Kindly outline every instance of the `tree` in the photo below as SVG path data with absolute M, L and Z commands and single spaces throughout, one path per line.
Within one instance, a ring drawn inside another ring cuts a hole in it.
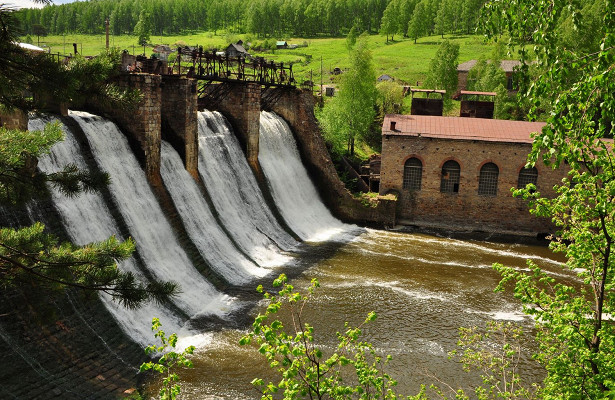
M 46 233 L 42 224 L 36 223 L 32 226 L 19 229 L 0 227 L 0 285 L 4 288 L 27 284 L 53 289 L 74 287 L 90 291 L 104 291 L 127 306 L 133 307 L 148 299 L 161 300 L 177 292 L 177 285 L 169 282 L 155 282 L 145 285 L 136 281 L 133 275 L 119 271 L 116 262 L 130 256 L 135 246 L 131 241 L 121 243 L 112 237 L 102 242 L 79 247 L 68 243 L 62 243 L 53 235 Z M 104 81 L 108 71 L 117 70 L 117 65 L 105 69 L 113 60 L 102 57 L 91 65 L 81 58 L 65 67 L 46 55 L 27 52 L 15 45 L 16 21 L 12 10 L 0 5 L 0 50 L 4 54 L 0 61 L 0 111 L 31 110 L 40 105 L 40 99 L 54 98 L 58 101 L 76 99 L 82 96 L 104 96 L 114 104 L 128 106 L 139 97 L 120 90 Z M 58 125 L 51 125 L 40 131 L 24 131 L 0 127 L 0 204 L 23 204 L 29 200 L 46 195 L 45 184 L 53 185 L 68 195 L 75 195 L 83 191 L 94 190 L 106 184 L 109 178 L 106 174 L 92 174 L 69 165 L 60 173 L 46 174 L 36 169 L 36 159 L 48 152 L 51 146 L 62 139 L 62 133 Z M 37 94 L 31 98 L 26 98 L 24 92 Z
M 602 0 L 598 51 L 592 52 L 561 47 L 558 29 L 559 17 L 570 6 L 575 12 L 574 3 L 539 0 L 515 0 L 506 2 L 494 1 L 487 5 L 486 27 L 490 35 L 509 34 L 523 62 L 520 92 L 530 100 L 532 116 L 543 107 L 540 101 L 549 100 L 551 110 L 546 127 L 535 136 L 532 151 L 527 159 L 530 167 L 540 160 L 551 166 L 570 168 L 569 176 L 557 188 L 558 197 L 552 199 L 542 198 L 533 186 L 516 192 L 529 200 L 533 214 L 552 219 L 559 229 L 550 246 L 554 251 L 564 253 L 568 260 L 563 268 L 576 272 L 579 282 L 557 282 L 532 262 L 528 263 L 532 273 L 525 273 L 498 265 L 494 267 L 504 276 L 498 289 L 504 289 L 509 282 L 514 284 L 514 295 L 524 303 L 525 312 L 537 321 L 536 340 L 541 348 L 535 357 L 547 370 L 541 395 L 545 398 L 611 398 L 615 392 L 615 326 L 609 318 L 615 310 L 615 259 L 613 254 L 615 241 L 615 166 L 613 144 L 603 138 L 612 135 L 612 124 L 615 119 L 615 18 L 613 0 Z M 528 76 L 529 62 L 534 62 L 541 73 L 533 77 Z M 530 58 L 525 46 L 532 43 L 534 55 Z
M 37 45 L 41 46 L 40 45 L 40 37 L 42 36 L 46 36 L 47 34 L 47 29 L 43 26 L 39 24 L 34 24 L 32 27 L 32 33 L 37 36 Z
M 248 345 L 253 342 L 259 346 L 258 350 L 267 360 L 272 369 L 280 375 L 280 381 L 275 383 L 256 378 L 251 382 L 262 394 L 262 399 L 273 399 L 274 394 L 280 392 L 284 399 L 308 398 L 313 399 L 397 399 L 393 389 L 396 383 L 383 369 L 392 357 L 381 357 L 370 343 L 359 340 L 363 326 L 376 319 L 376 314 L 371 312 L 360 326 L 352 327 L 346 322 L 343 332 L 337 332 L 338 343 L 337 348 L 328 356 L 317 344 L 314 328 L 304 320 L 303 311 L 319 285 L 316 279 L 312 280 L 306 294 L 297 293 L 293 286 L 287 282 L 286 276 L 282 274 L 273 282 L 273 286 L 280 288 L 278 294 L 266 293 L 261 285 L 257 290 L 264 295 L 267 302 L 266 314 L 258 314 L 252 326 L 252 330 L 240 340 L 240 345 Z M 286 325 L 277 313 L 284 309 L 289 309 L 290 319 Z
M 355 139 L 369 140 L 370 131 L 375 115 L 375 107 L 377 95 L 375 87 L 376 78 L 372 63 L 372 57 L 365 40 L 359 40 L 355 49 L 350 53 L 351 63 L 351 68 L 343 74 L 341 78 L 339 94 L 328 102 L 322 111 L 320 120 L 324 127 L 327 140 L 334 145 L 335 149 L 341 153 L 345 142 L 347 154 L 354 155 Z
M 428 77 L 424 85 L 431 89 L 442 89 L 446 90 L 446 95 L 444 95 L 444 108 L 449 110 L 452 105 L 451 98 L 452 94 L 457 91 L 458 78 L 457 69 L 459 53 L 459 44 L 446 40 L 445 39 L 439 47 L 434 58 L 430 61 L 430 68 Z
M 383 119 L 386 114 L 401 114 L 403 105 L 404 95 L 402 86 L 393 81 L 384 81 L 377 84 L 377 88 L 379 97 L 379 103 L 380 115 Z
M 193 362 L 187 357 L 194 353 L 195 347 L 190 345 L 184 350 L 180 352 L 174 351 L 178 338 L 176 333 L 173 333 L 167 337 L 158 318 L 153 318 L 151 330 L 155 332 L 154 336 L 160 340 L 160 345 L 151 345 L 146 347 L 145 352 L 148 355 L 161 354 L 156 362 L 145 362 L 140 367 L 140 372 L 152 370 L 164 375 L 162 386 L 159 391 L 160 400 L 175 400 L 181 392 L 181 387 L 179 383 L 179 377 L 176 372 L 178 368 L 193 368 Z
M 392 42 L 394 34 L 398 32 L 400 23 L 399 21 L 400 15 L 399 4 L 396 0 L 390 2 L 385 10 L 381 21 L 380 34 L 386 36 L 386 40 L 387 44 L 390 36 Z
M 349 51 L 351 51 L 354 47 L 357 41 L 358 34 L 356 29 L 354 25 L 350 30 L 346 38 L 346 46 Z
M 138 44 L 141 46 L 146 46 L 150 39 L 150 35 L 152 30 L 151 20 L 149 14 L 144 10 L 142 10 L 139 15 L 139 19 L 134 28 L 134 33 L 138 38 Z
M 444 33 L 448 32 L 452 32 L 454 29 L 454 23 L 457 16 L 457 11 L 455 7 L 456 2 L 449 0 L 442 0 L 437 11 L 435 21 L 435 32 L 441 35 L 442 38 L 444 38 Z
M 415 45 L 418 38 L 425 36 L 429 32 L 431 21 L 431 16 L 428 3 L 428 0 L 423 0 L 418 3 L 414 9 L 414 12 L 408 26 L 408 30 L 407 35 L 414 40 Z

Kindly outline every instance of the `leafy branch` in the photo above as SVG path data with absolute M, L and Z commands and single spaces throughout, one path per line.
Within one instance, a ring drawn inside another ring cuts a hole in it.
M 178 338 L 176 332 L 167 337 L 158 318 L 153 318 L 151 330 L 155 332 L 154 336 L 160 340 L 160 345 L 153 344 L 145 348 L 146 354 L 162 354 L 156 362 L 149 362 L 143 363 L 140 367 L 140 372 L 151 370 L 155 371 L 163 375 L 162 385 L 159 394 L 161 400 L 175 400 L 181 391 L 181 386 L 179 383 L 179 377 L 176 371 L 181 368 L 193 368 L 193 362 L 187 357 L 194 353 L 195 346 L 188 346 L 183 352 L 177 352 L 170 349 L 175 349 Z
M 363 327 L 376 319 L 376 314 L 372 311 L 359 326 L 353 327 L 346 323 L 343 331 L 336 334 L 338 342 L 335 352 L 327 356 L 318 345 L 313 326 L 303 320 L 303 312 L 319 285 L 317 280 L 313 279 L 305 294 L 295 291 L 294 286 L 288 283 L 287 277 L 283 274 L 273 281 L 273 286 L 281 288 L 277 294 L 266 292 L 261 285 L 257 290 L 262 293 L 267 302 L 265 313 L 257 316 L 252 326 L 252 330 L 239 341 L 241 345 L 257 344 L 260 353 L 265 357 L 272 369 L 278 373 L 280 379 L 279 383 L 267 382 L 260 378 L 253 379 L 252 383 L 259 391 L 264 399 L 282 398 L 287 399 L 398 399 L 393 389 L 397 382 L 384 372 L 387 363 L 391 360 L 390 356 L 384 357 L 378 354 L 371 343 L 360 340 Z M 288 329 L 277 315 L 283 309 L 289 311 Z

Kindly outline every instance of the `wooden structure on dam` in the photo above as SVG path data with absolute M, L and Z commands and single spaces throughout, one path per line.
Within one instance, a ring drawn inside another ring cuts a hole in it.
M 182 75 L 186 70 L 185 75 L 199 80 L 213 82 L 246 82 L 256 83 L 266 86 L 295 86 L 296 81 L 293 75 L 292 64 L 276 63 L 272 61 L 268 61 L 261 57 L 254 57 L 250 59 L 240 56 L 233 57 L 212 52 L 203 52 L 202 48 L 194 50 L 190 53 L 191 62 L 188 63 L 188 67 L 183 67 L 181 62 L 183 54 L 180 47 L 178 54 L 177 72 Z M 170 71 L 175 74 L 175 67 Z

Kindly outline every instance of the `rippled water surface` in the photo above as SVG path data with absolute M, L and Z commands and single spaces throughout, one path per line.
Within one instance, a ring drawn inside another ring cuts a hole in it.
M 377 312 L 379 318 L 365 330 L 365 337 L 383 353 L 394 356 L 387 372 L 399 381 L 398 393 L 415 394 L 422 383 L 434 383 L 434 377 L 455 387 L 475 383 L 478 377 L 462 372 L 460 365 L 448 359 L 447 353 L 455 348 L 458 328 L 462 326 L 483 326 L 487 320 L 510 320 L 530 328 L 533 322 L 524 316 L 520 306 L 509 293 L 493 293 L 499 279 L 490 266 L 496 261 L 520 269 L 525 269 L 527 260 L 532 259 L 561 279 L 567 276 L 558 268 L 562 260 L 544 247 L 455 240 L 426 235 L 369 230 L 343 246 L 331 257 L 306 270 L 291 282 L 297 287 L 305 287 L 313 277 L 322 284 L 305 317 L 316 327 L 317 339 L 324 349 L 333 349 L 336 344 L 335 332 L 342 329 L 345 321 L 358 325 L 372 309 Z M 272 375 L 254 347 L 242 347 L 237 344 L 245 330 L 227 330 L 214 334 L 213 342 L 206 347 L 197 349 L 194 358 L 196 368 L 182 372 L 182 390 L 187 399 L 258 399 L 260 394 L 249 384 L 254 377 L 268 378 Z M 526 376 L 540 378 L 541 371 L 527 361 L 522 367 Z

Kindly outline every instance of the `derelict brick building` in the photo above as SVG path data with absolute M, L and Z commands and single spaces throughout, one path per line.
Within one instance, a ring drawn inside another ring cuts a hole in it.
M 382 130 L 382 159 L 380 181 L 380 194 L 398 193 L 398 205 L 397 216 L 399 223 L 456 230 L 544 233 L 554 231 L 550 221 L 532 216 L 525 201 L 512 196 L 510 189 L 532 183 L 543 196 L 554 197 L 553 186 L 561 181 L 565 174 L 564 169 L 554 170 L 541 164 L 531 169 L 525 169 L 527 155 L 530 151 L 532 141 L 530 134 L 541 130 L 545 123 L 470 118 L 411 115 L 386 115 Z

